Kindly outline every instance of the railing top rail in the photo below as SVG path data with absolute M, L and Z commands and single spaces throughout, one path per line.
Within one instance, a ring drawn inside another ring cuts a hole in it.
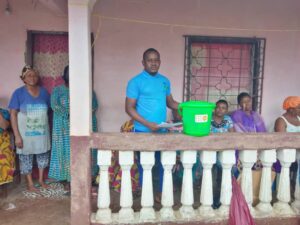
M 70 140 L 77 141 L 84 141 L 89 143 L 90 147 L 106 150 L 137 151 L 149 151 L 162 150 L 166 151 L 171 150 L 171 151 L 178 150 L 228 150 L 232 149 L 245 150 L 252 150 L 300 148 L 300 133 L 231 133 L 213 134 L 203 137 L 195 137 L 182 134 L 165 134 L 143 133 L 92 133 L 89 137 L 84 137 L 72 136 Z

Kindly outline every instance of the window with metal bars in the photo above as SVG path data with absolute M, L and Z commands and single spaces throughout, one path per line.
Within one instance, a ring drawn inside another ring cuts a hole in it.
M 261 112 L 261 105 L 263 82 L 264 55 L 266 42 L 265 38 L 249 38 L 227 37 L 193 36 L 185 36 L 185 62 L 184 85 L 183 97 L 184 101 L 191 100 L 202 100 L 211 102 L 215 102 L 220 99 L 224 99 L 228 101 L 230 111 L 237 109 L 237 95 L 242 92 L 248 92 L 253 98 L 253 110 Z

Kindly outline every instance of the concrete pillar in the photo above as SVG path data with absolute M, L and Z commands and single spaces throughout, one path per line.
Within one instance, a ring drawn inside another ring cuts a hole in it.
M 162 209 L 160 210 L 160 214 L 161 220 L 167 221 L 174 220 L 175 218 L 174 213 L 172 207 L 174 203 L 173 192 L 173 186 L 172 171 L 171 171 L 173 167 L 176 162 L 176 151 L 167 151 L 165 152 L 161 152 L 161 162 L 164 169 L 163 182 L 162 199 L 161 204 L 162 202 Z
M 131 177 L 130 170 L 133 164 L 134 160 L 133 151 L 120 151 L 119 154 L 119 163 L 121 167 L 122 171 L 121 190 L 120 203 L 121 209 L 119 212 L 119 222 L 123 223 L 127 223 L 133 221 L 134 219 L 134 213 L 132 207 L 131 209 L 133 202 L 132 192 Z
M 85 225 L 90 224 L 91 208 L 91 165 L 90 161 L 91 155 L 88 138 L 91 130 L 91 95 L 92 91 L 91 78 L 91 44 L 90 20 L 91 12 L 96 0 L 68 0 L 69 54 L 70 93 L 70 124 L 71 146 L 71 186 L 72 190 L 71 195 L 71 225 Z
M 273 207 L 274 211 L 279 215 L 293 215 L 294 213 L 289 204 L 289 203 L 291 199 L 290 194 L 291 196 L 290 185 L 290 172 L 289 170 L 292 162 L 295 162 L 296 158 L 296 149 L 281 149 L 283 150 L 278 150 L 277 154 L 277 158 L 279 159 L 281 166 L 281 171 L 279 181 L 277 196 L 278 202 L 275 203 Z
M 156 218 L 155 212 L 153 206 L 154 203 L 153 198 L 152 174 L 151 170 L 155 162 L 155 158 L 154 156 L 155 152 L 141 152 L 140 158 L 140 162 L 142 166 L 143 170 L 143 180 L 142 189 L 141 204 L 142 208 L 140 212 L 140 222 L 153 222 Z
M 213 195 L 212 176 L 212 172 L 211 170 L 213 165 L 216 161 L 216 152 L 214 151 L 201 151 L 200 154 L 200 160 L 203 166 L 203 172 L 201 188 L 200 201 L 201 205 L 199 208 L 199 212 L 201 216 L 206 217 L 211 217 L 215 216 L 214 210 L 212 209 L 213 199 Z
M 91 73 L 91 38 L 90 19 L 93 6 L 96 0 L 69 0 L 68 3 L 69 29 L 69 60 L 70 92 L 70 136 L 88 136 L 91 131 L 91 120 L 92 116 L 91 107 L 91 96 L 92 92 Z
M 91 209 L 91 155 L 91 150 L 89 147 L 89 137 L 71 137 L 71 190 L 71 225 L 90 225 Z
M 271 205 L 272 197 L 272 185 L 271 168 L 274 162 L 276 162 L 276 151 L 277 150 L 274 149 L 270 150 L 264 150 L 259 153 L 259 158 L 261 161 L 263 166 L 262 171 L 262 173 L 260 185 L 259 198 L 260 202 L 259 203 L 256 207 L 257 210 L 265 215 L 267 213 L 271 213 L 273 209 Z
M 228 217 L 229 213 L 229 208 L 231 200 L 232 192 L 232 179 L 231 170 L 236 160 L 235 157 L 235 150 L 225 150 L 227 151 L 223 151 L 219 152 L 219 159 L 222 165 L 222 173 L 221 192 L 220 199 L 221 205 L 217 212 L 218 212 L 219 215 L 223 216 Z
M 252 206 L 253 200 L 253 191 L 252 172 L 252 168 L 254 164 L 257 160 L 257 151 L 255 150 L 244 150 L 239 152 L 239 158 L 242 164 L 243 168 L 241 176 L 241 188 L 243 193 L 245 197 L 245 199 L 248 204 L 250 212 L 253 214 L 255 211 Z
M 195 163 L 196 163 L 197 151 L 182 151 L 181 154 L 181 161 L 183 165 L 184 169 L 183 174 L 182 191 L 181 196 L 181 201 L 182 205 L 180 209 L 179 210 L 181 217 L 185 219 L 191 219 L 195 217 L 196 215 L 195 211 L 192 206 L 194 202 L 193 185 L 192 168 Z
M 298 166 L 296 181 L 295 191 L 294 196 L 295 194 L 295 200 L 292 204 L 292 207 L 297 214 L 300 215 L 300 183 L 299 179 L 300 173 L 300 151 L 298 148 L 296 158 L 297 158 Z
M 96 218 L 97 222 L 102 223 L 110 223 L 112 222 L 110 205 L 110 197 L 109 180 L 109 176 L 108 169 L 111 164 L 111 159 L 112 155 L 111 151 L 106 151 L 98 150 L 98 157 L 97 161 L 100 169 L 100 179 L 98 191 L 98 199 L 97 203 L 98 209 L 96 214 Z

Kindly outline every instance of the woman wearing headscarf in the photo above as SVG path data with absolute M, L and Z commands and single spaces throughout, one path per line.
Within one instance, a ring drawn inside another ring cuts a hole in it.
M 276 119 L 274 130 L 276 132 L 300 132 L 300 96 L 290 96 L 285 99 L 283 103 L 283 109 L 287 111 L 281 116 Z
M 276 119 L 274 129 L 275 132 L 300 132 L 300 96 L 289 96 L 284 100 L 282 108 L 287 111 L 281 116 Z M 291 165 L 291 172 L 292 182 L 295 182 L 295 175 L 297 171 L 297 167 L 297 163 L 296 162 Z M 279 161 L 278 161 L 274 164 L 274 168 L 277 174 L 279 174 L 281 170 L 281 167 Z M 298 164 L 300 166 L 300 162 L 299 161 Z M 300 176 L 299 178 L 298 177 L 300 183 Z M 299 166 L 298 166 L 299 170 L 300 170 Z
M 33 157 L 35 156 L 39 170 L 39 178 L 38 182 L 41 187 L 46 188 L 47 186 L 44 182 L 43 175 L 44 169 L 48 166 L 49 160 L 50 141 L 48 117 L 48 111 L 50 103 L 49 95 L 45 88 L 39 86 L 39 77 L 37 72 L 29 66 L 25 66 L 23 69 L 20 77 L 25 85 L 15 90 L 10 100 L 8 108 L 10 109 L 11 123 L 15 139 L 15 144 L 17 148 L 17 153 L 19 157 L 20 169 L 21 174 L 25 175 L 27 180 L 28 191 L 37 191 L 34 185 L 32 178 Z

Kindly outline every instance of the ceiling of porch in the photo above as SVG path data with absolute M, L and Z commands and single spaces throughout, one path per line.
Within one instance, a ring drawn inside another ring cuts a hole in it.
M 53 14 L 58 15 L 66 15 L 68 11 L 68 0 L 32 0 L 32 2 L 33 6 L 37 6 L 35 5 L 40 4 L 45 7 L 53 13 Z

